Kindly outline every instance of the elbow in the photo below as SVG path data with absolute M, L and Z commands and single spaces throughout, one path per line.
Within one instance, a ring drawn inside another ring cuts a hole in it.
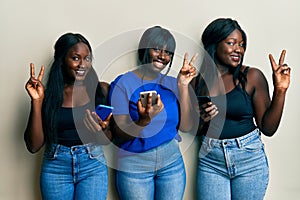
M 264 135 L 268 137 L 272 137 L 275 133 L 265 132 L 263 132 Z
M 183 132 L 191 132 L 193 129 L 193 124 L 189 123 L 182 123 L 184 124 L 180 124 L 180 126 L 179 130 Z
M 196 129 L 198 129 L 199 121 L 198 122 L 199 117 L 197 116 L 192 118 L 181 120 L 180 119 L 180 123 L 179 130 L 183 132 L 191 132 Z
M 274 136 L 277 130 L 277 128 L 274 130 L 269 130 L 261 129 L 261 131 L 265 136 L 270 137 Z
M 29 142 L 31 141 L 25 137 L 24 138 L 24 142 L 25 140 L 26 147 L 29 152 L 33 154 L 37 153 L 39 151 L 43 145 L 44 144 L 39 145 L 35 145 L 31 143 L 33 142 Z
M 100 142 L 99 143 L 99 144 L 104 145 L 109 145 L 112 141 L 113 138 L 112 133 L 110 130 L 106 130 L 105 132 L 104 130 L 104 136 L 102 137 Z
M 26 144 L 27 150 L 32 154 L 33 154 L 37 153 L 40 149 L 40 147 L 38 148 L 33 147 L 27 143 Z

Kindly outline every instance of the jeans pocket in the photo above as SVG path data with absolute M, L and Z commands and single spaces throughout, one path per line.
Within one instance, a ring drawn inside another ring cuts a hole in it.
M 205 156 L 209 153 L 212 149 L 210 145 L 203 141 L 202 140 L 200 147 L 200 152 L 199 153 L 200 157 Z
M 102 159 L 100 158 L 104 157 L 104 153 L 101 146 L 89 146 L 88 149 L 89 158 L 92 159 Z
M 254 152 L 262 150 L 264 146 L 261 140 L 259 139 L 261 138 L 257 138 L 254 140 L 248 141 L 247 143 L 243 144 L 243 149 L 250 152 Z

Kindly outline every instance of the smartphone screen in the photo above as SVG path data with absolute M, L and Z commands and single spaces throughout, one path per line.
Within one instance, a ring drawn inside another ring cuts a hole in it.
M 152 94 L 152 106 L 156 104 L 157 102 L 157 92 L 153 90 L 152 91 L 148 91 L 140 92 L 140 97 L 143 107 L 146 107 L 148 98 L 148 96 L 151 92 Z
M 110 114 L 111 112 L 112 114 L 113 107 L 105 105 L 101 105 L 101 104 L 97 106 L 95 110 L 95 111 L 97 114 L 103 121 L 107 119 Z

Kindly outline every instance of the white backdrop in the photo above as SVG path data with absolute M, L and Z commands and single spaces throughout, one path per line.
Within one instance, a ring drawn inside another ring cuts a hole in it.
M 54 43 L 59 36 L 66 32 L 79 32 L 86 36 L 96 51 L 105 43 L 115 37 L 137 29 L 142 30 L 154 25 L 160 25 L 183 35 L 196 43 L 200 44 L 200 37 L 203 30 L 209 22 L 218 17 L 230 17 L 238 20 L 248 37 L 248 44 L 244 63 L 250 66 L 255 66 L 261 69 L 269 81 L 271 95 L 273 90 L 272 83 L 271 68 L 267 54 L 272 53 L 277 60 L 283 48 L 287 50 L 286 61 L 292 69 L 292 78 L 290 88 L 288 92 L 282 122 L 276 135 L 271 138 L 263 137 L 268 155 L 270 168 L 270 181 L 266 196 L 266 200 L 300 199 L 300 163 L 298 141 L 300 137 L 299 117 L 300 85 L 300 79 L 295 78 L 299 73 L 299 54 L 300 18 L 299 11 L 300 5 L 298 0 L 268 0 L 236 1 L 212 0 L 207 1 L 195 0 L 180 1 L 176 0 L 154 0 L 150 1 L 134 0 L 121 1 L 113 0 L 108 1 L 100 0 L 54 0 L 50 1 L 30 0 L 26 1 L 18 0 L 2 0 L 0 8 L 0 23 L 1 27 L 0 38 L 0 64 L 2 72 L 0 76 L 1 98 L 1 107 L 0 146 L 2 154 L 2 159 L 0 167 L 0 199 L 11 200 L 32 200 L 39 199 L 39 171 L 42 152 L 32 155 L 27 152 L 23 140 L 23 133 L 29 112 L 30 100 L 25 91 L 24 85 L 29 77 L 29 63 L 34 62 L 36 66 L 47 65 L 51 62 Z M 184 199 L 190 200 L 195 198 L 195 174 L 198 142 L 195 142 L 186 148 L 186 144 L 193 142 L 191 137 L 186 134 L 182 137 L 185 142 L 180 146 L 185 149 L 184 158 L 187 170 L 187 186 Z M 101 76 L 102 80 L 111 81 L 118 74 L 130 69 L 134 64 L 133 60 L 134 54 L 128 54 L 132 59 L 124 59 L 120 58 L 111 62 L 108 71 Z M 108 53 L 115 52 L 125 46 L 121 41 L 117 48 L 108 48 L 96 59 L 96 63 L 106 58 Z M 116 199 L 115 189 L 113 183 L 113 176 L 110 176 L 109 199 Z M 139 38 L 129 38 L 133 40 L 132 47 L 136 46 Z

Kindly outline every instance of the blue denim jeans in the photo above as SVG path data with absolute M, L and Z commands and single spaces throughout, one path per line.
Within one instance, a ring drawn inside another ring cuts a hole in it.
M 263 144 L 260 137 L 259 130 L 255 128 L 255 130 L 242 137 L 231 139 L 218 140 L 202 136 L 202 142 L 199 154 L 199 159 L 197 183 L 198 196 L 198 200 L 263 200 L 267 187 L 269 179 L 269 171 L 268 164 Z
M 170 142 L 159 146 L 146 152 L 124 157 L 120 157 L 118 160 L 118 169 L 116 173 L 116 183 L 117 189 L 120 199 L 129 200 L 154 200 L 152 199 L 161 200 L 181 200 L 183 197 L 186 181 L 186 177 L 184 163 L 182 158 L 177 140 L 174 139 Z
M 45 151 L 41 171 L 40 183 L 42 196 L 43 200 L 105 200 L 107 195 L 108 181 L 108 175 L 105 157 L 101 146 L 92 145 L 90 144 L 68 147 L 57 144 L 53 144 L 50 151 Z

